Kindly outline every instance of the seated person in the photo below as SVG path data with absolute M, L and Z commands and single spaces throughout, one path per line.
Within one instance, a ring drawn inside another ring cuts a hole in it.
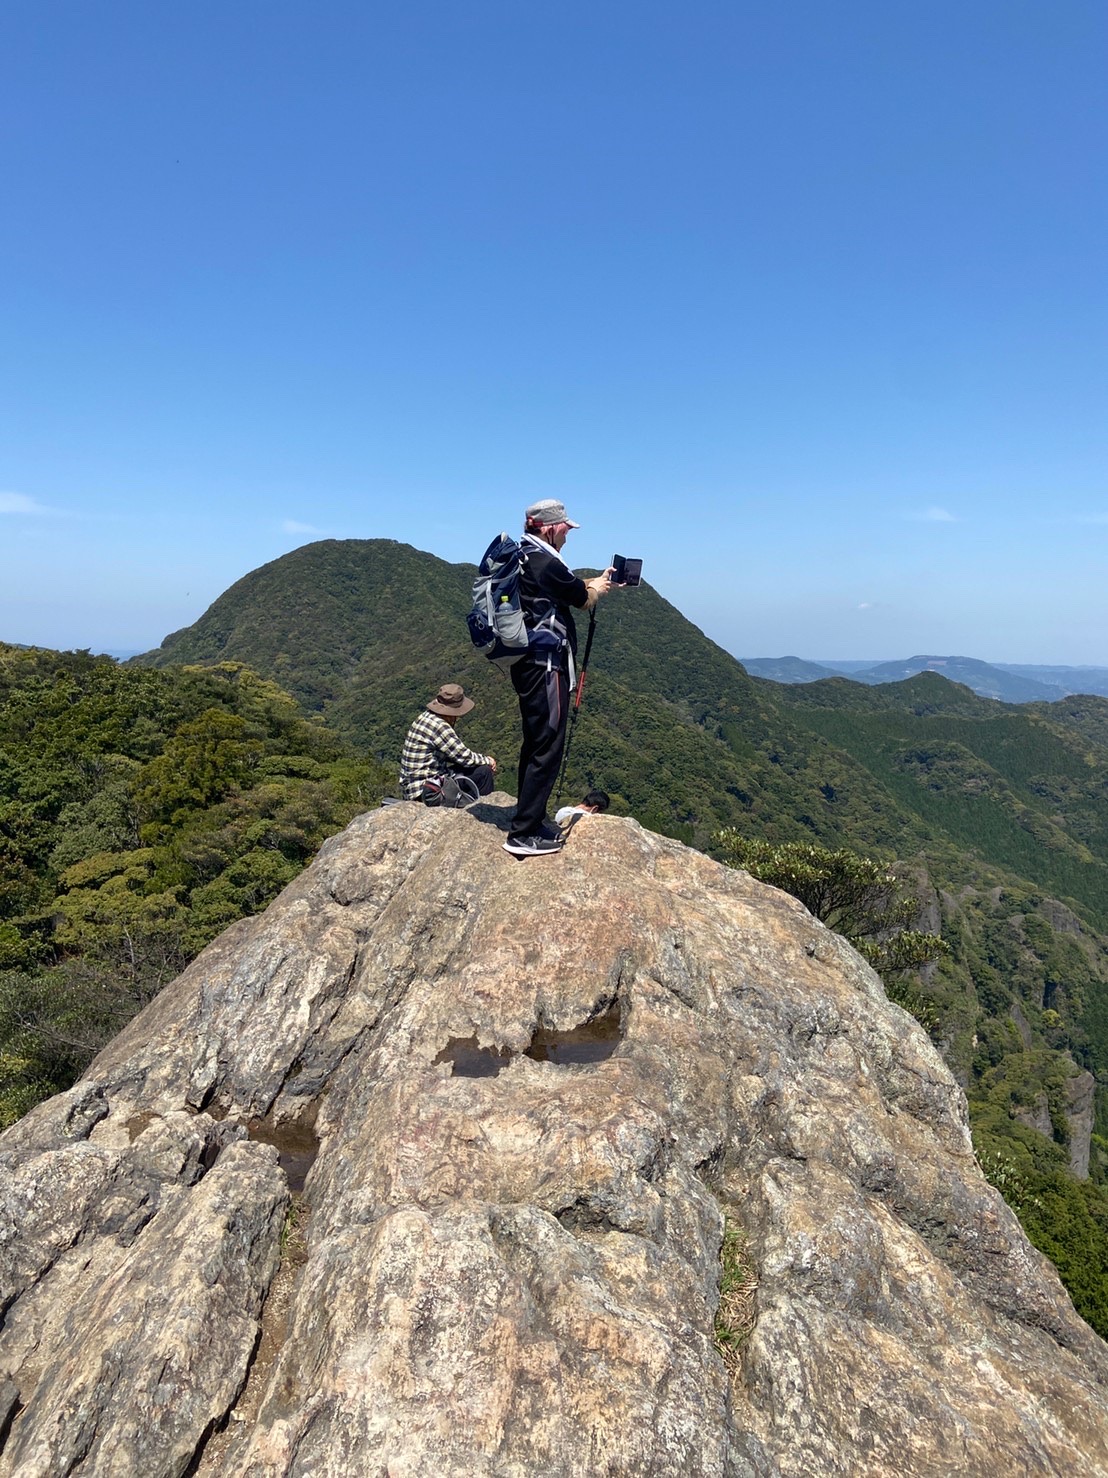
M 605 792 L 598 790 L 590 790 L 579 805 L 562 807 L 556 812 L 555 823 L 566 833 L 584 815 L 602 813 L 610 807 L 610 798 Z
M 412 724 L 405 739 L 400 762 L 400 783 L 404 799 L 419 801 L 432 798 L 438 792 L 427 783 L 445 775 L 465 776 L 475 785 L 480 796 L 491 793 L 497 763 L 494 757 L 470 750 L 454 732 L 457 720 L 476 706 L 459 684 L 443 684 Z

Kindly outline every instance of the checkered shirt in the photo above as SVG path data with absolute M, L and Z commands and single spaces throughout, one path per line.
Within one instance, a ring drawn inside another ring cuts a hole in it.
M 405 799 L 418 799 L 426 779 L 448 771 L 492 763 L 492 757 L 472 751 L 462 742 L 451 725 L 439 715 L 425 709 L 413 722 L 406 736 L 400 761 L 400 783 Z

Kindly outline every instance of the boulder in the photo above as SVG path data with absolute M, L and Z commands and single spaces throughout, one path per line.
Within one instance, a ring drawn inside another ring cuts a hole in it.
M 0 1475 L 278 1476 L 601 1475 L 1108 1475 L 1108 1354 L 973 1160 L 963 1095 L 922 1029 L 887 999 L 873 970 L 793 899 L 623 818 L 587 817 L 559 855 L 517 861 L 501 849 L 509 799 L 496 796 L 467 813 L 398 805 L 356 819 L 261 917 L 235 924 L 102 1053 L 83 1080 L 0 1136 Z

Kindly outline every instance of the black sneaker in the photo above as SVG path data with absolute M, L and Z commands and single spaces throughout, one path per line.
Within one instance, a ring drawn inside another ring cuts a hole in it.
M 505 850 L 513 855 L 521 857 L 552 855 L 560 852 L 562 843 L 558 840 L 550 839 L 540 835 L 510 838 L 503 844 Z

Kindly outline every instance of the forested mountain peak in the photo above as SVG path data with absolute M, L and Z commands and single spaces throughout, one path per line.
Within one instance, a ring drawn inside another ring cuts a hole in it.
M 418 643 L 423 630 L 422 609 L 459 599 L 457 592 L 467 590 L 476 568 L 454 566 L 404 543 L 382 539 L 328 539 L 305 545 L 248 573 L 225 591 L 193 625 L 168 635 L 159 648 L 131 661 L 142 666 L 237 660 L 274 675 L 308 707 L 317 709 L 341 694 L 365 648 L 372 640 L 393 641 L 406 632 Z M 463 616 L 469 601 L 460 597 Z

